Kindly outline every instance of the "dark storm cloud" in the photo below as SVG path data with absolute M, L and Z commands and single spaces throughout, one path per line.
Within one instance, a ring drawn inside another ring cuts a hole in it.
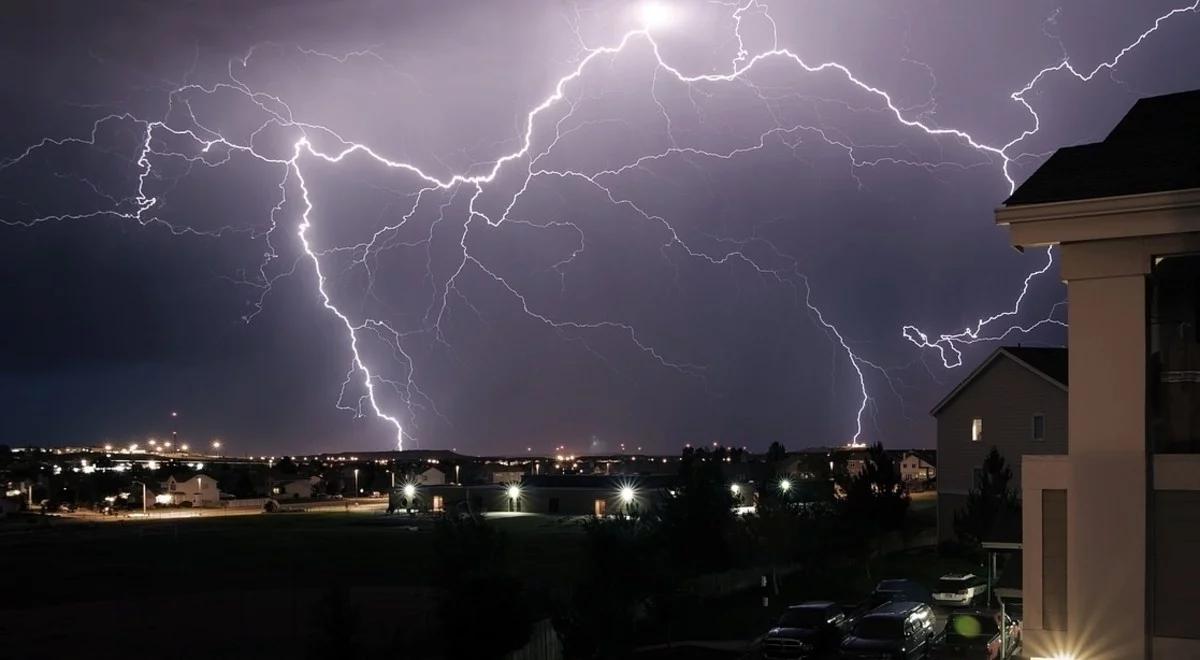
M 605 180 L 613 194 L 668 222 L 691 249 L 720 256 L 738 248 L 769 274 L 735 258 L 715 265 L 670 242 L 671 230 L 576 177 L 535 177 L 499 228 L 468 219 L 469 187 L 426 193 L 405 228 L 388 233 L 367 260 L 352 249 L 414 208 L 417 179 L 357 155 L 335 166 L 308 159 L 302 166 L 313 204 L 311 235 L 336 304 L 353 319 L 380 318 L 401 332 L 414 373 L 385 333 L 361 333 L 362 354 L 381 377 L 420 386 L 409 406 L 385 386 L 379 399 L 421 444 L 482 452 L 621 441 L 659 450 L 717 440 L 760 447 L 777 438 L 793 446 L 844 442 L 853 433 L 860 385 L 840 343 L 805 304 L 816 304 L 858 355 L 887 372 L 862 364 L 871 398 L 863 436 L 896 445 L 931 445 L 928 405 L 993 346 L 971 347 L 967 366 L 951 372 L 899 336 L 903 324 L 952 333 L 1011 305 L 1025 274 L 1041 266 L 1044 255 L 1014 253 L 990 213 L 1009 191 L 995 157 L 897 125 L 874 98 L 832 72 L 808 74 L 785 62 L 763 62 L 746 84 L 683 85 L 656 71 L 647 46 L 633 43 L 624 53 L 589 67 L 560 103 L 538 118 L 534 151 L 548 147 L 557 125 L 563 137 L 540 165 L 552 170 L 602 171 L 678 144 L 719 153 L 754 144 L 777 122 L 815 127 L 771 136 L 760 150 L 730 160 L 675 155 Z M 0 443 L 53 443 L 135 438 L 166 431 L 168 411 L 182 411 L 181 435 L 202 439 L 220 435 L 234 451 L 285 452 L 391 446 L 394 431 L 376 419 L 336 409 L 335 401 L 358 407 L 359 381 L 342 388 L 351 361 L 344 326 L 323 307 L 296 235 L 300 190 L 294 176 L 282 186 L 289 199 L 273 216 L 285 168 L 216 147 L 199 162 L 160 158 L 145 183 L 159 221 L 146 225 L 102 216 L 0 229 L 0 272 L 5 310 L 0 339 Z M 0 29 L 0 64 L 11 83 L 0 92 L 0 158 L 7 159 L 47 136 L 86 137 L 94 121 L 110 112 L 186 125 L 188 112 L 224 135 L 248 140 L 264 113 L 236 92 L 192 93 L 167 114 L 170 89 L 239 81 L 287 102 L 297 120 L 323 125 L 437 176 L 484 171 L 496 157 L 517 149 L 526 114 L 580 58 L 580 44 L 612 44 L 629 25 L 629 3 L 150 3 L 24 4 Z M 771 5 L 781 44 L 812 62 L 839 61 L 889 94 L 908 116 L 967 131 L 987 144 L 1002 145 L 1031 126 L 1029 114 L 1008 96 L 1066 53 L 1083 70 L 1111 57 L 1173 6 L 1169 2 L 969 3 L 923 0 L 906 3 L 795 2 Z M 1166 24 L 1111 72 L 1085 84 L 1066 75 L 1049 76 L 1030 94 L 1044 127 L 1018 150 L 1037 155 L 1064 144 L 1098 139 L 1137 97 L 1196 87 L 1200 70 L 1176 65 L 1194 59 L 1200 17 L 1188 13 Z M 139 173 L 139 126 L 128 118 L 101 124 L 93 145 L 51 146 L 0 172 L 0 218 L 8 222 L 107 207 L 133 212 Z M 691 74 L 726 69 L 737 51 L 728 7 L 680 2 L 691 23 L 661 36 L 662 56 Z M 525 180 L 518 162 L 478 197 L 478 208 L 497 218 Z M 1053 274 L 1036 281 L 1019 320 L 1030 324 L 1064 296 Z M 258 153 L 286 159 L 299 132 L 274 126 L 254 138 Z M 948 163 L 931 169 L 893 164 L 855 169 L 832 139 L 857 146 L 856 157 Z M 747 51 L 769 47 L 770 24 L 752 15 L 743 25 Z M 620 327 L 556 328 L 524 312 L 524 306 L 550 320 L 629 325 L 657 359 Z M 1042 161 L 1032 155 L 1012 166 L 1019 180 Z M 463 267 L 461 243 L 491 272 Z M 1019 340 L 1059 343 L 1062 333 L 1047 330 Z M 271 248 L 279 257 L 257 270 Z

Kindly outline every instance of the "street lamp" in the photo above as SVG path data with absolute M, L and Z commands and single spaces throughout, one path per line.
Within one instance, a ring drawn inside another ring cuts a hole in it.
M 730 491 L 734 496 L 738 496 L 741 491 L 741 487 L 735 483 L 730 485 Z
M 624 504 L 629 505 L 634 501 L 636 495 L 634 489 L 630 486 L 622 486 L 619 492 L 620 499 Z
M 510 511 L 514 511 L 518 510 L 521 493 L 521 487 L 517 484 L 510 484 L 507 488 L 507 494 L 510 501 Z
M 780 480 L 779 484 L 779 488 L 781 492 L 786 493 L 790 491 L 792 485 L 790 481 L 786 478 Z
M 142 501 L 143 515 L 145 516 L 147 512 L 146 493 L 147 495 L 146 486 L 143 481 L 135 480 L 131 482 L 141 485 L 142 489 Z
M 358 483 L 358 479 L 359 469 L 355 468 L 353 471 L 354 479 L 354 494 L 356 497 L 359 493 Z
M 222 445 L 220 441 L 216 439 L 214 439 L 211 444 L 212 448 L 215 450 L 220 450 L 220 449 Z

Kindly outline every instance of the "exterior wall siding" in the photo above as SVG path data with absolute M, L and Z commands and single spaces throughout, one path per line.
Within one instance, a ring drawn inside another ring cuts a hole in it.
M 1028 454 L 1067 454 L 1067 392 L 1009 358 L 1002 355 L 983 371 L 937 414 L 938 492 L 965 496 L 973 487 L 974 469 L 980 466 L 992 447 L 996 446 L 1014 471 L 1013 487 L 1020 493 L 1021 456 Z M 1033 441 L 1033 414 L 1045 414 L 1045 441 Z M 974 418 L 983 419 L 983 433 L 980 442 L 971 440 L 971 425 Z

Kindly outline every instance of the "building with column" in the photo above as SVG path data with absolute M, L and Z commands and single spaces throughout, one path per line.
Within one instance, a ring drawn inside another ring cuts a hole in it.
M 1200 659 L 1200 91 L 1141 99 L 1102 142 L 1060 149 L 995 212 L 1017 248 L 1058 247 L 1069 303 L 1069 344 L 1068 441 L 1065 454 L 1024 457 L 1022 462 L 1025 655 L 1036 658 Z

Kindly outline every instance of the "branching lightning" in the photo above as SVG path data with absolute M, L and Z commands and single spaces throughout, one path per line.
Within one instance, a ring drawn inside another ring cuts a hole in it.
M 228 63 L 228 81 L 206 86 L 186 82 L 170 90 L 164 116 L 153 120 L 121 112 L 100 117 L 84 137 L 46 138 L 0 162 L 0 170 L 11 168 L 50 148 L 76 146 L 101 150 L 101 133 L 116 126 L 134 127 L 140 137 L 133 164 L 138 174 L 133 191 L 124 196 L 106 194 L 93 181 L 77 177 L 107 204 L 94 210 L 0 221 L 18 227 L 106 217 L 165 227 L 173 234 L 217 238 L 236 233 L 263 240 L 266 247 L 255 278 L 239 280 L 260 289 L 247 323 L 257 315 L 276 280 L 294 274 L 301 261 L 311 262 L 318 298 L 344 329 L 351 360 L 337 405 L 358 415 L 371 414 L 393 427 L 397 448 L 403 445 L 420 407 L 438 411 L 421 387 L 406 341 L 413 333 L 429 333 L 439 342 L 448 343 L 442 326 L 454 301 L 461 299 L 474 309 L 458 287 L 462 274 L 475 270 L 503 290 L 528 317 L 560 333 L 617 333 L 654 363 L 703 380 L 705 367 L 672 356 L 626 320 L 558 318 L 537 306 L 519 288 L 470 251 L 468 235 L 511 222 L 542 230 L 566 230 L 578 235 L 577 247 L 553 266 L 566 290 L 566 269 L 588 247 L 584 231 L 572 221 L 535 222 L 514 217 L 514 209 L 536 178 L 582 181 L 610 204 L 662 229 L 667 239 L 661 247 L 716 268 L 743 268 L 790 289 L 856 374 L 859 395 L 852 442 L 862 438 L 864 418 L 872 402 L 866 372 L 879 372 L 896 391 L 886 369 L 860 355 L 838 327 L 821 310 L 800 264 L 762 237 L 723 240 L 734 248 L 716 252 L 691 246 L 669 220 L 615 190 L 616 182 L 643 172 L 648 164 L 669 159 L 737 159 L 776 143 L 790 146 L 805 136 L 845 152 L 854 179 L 859 170 L 893 164 L 927 169 L 995 167 L 1011 191 L 1016 185 L 1010 166 L 1031 154 L 1018 153 L 1019 144 L 1040 131 L 1041 119 L 1027 96 L 1046 77 L 1064 72 L 1086 83 L 1102 71 L 1110 71 L 1165 23 L 1179 14 L 1198 12 L 1200 0 L 1166 13 L 1112 58 L 1090 70 L 1080 70 L 1067 58 L 1038 72 L 1009 97 L 1028 113 L 1031 126 L 1003 145 L 992 145 L 962 129 L 935 125 L 928 117 L 934 98 L 917 114 L 895 102 L 892 95 L 838 62 L 811 63 L 794 50 L 779 46 L 778 26 L 761 0 L 741 0 L 728 6 L 736 52 L 723 72 L 694 74 L 665 59 L 655 34 L 672 20 L 673 9 L 657 2 L 645 5 L 641 24 L 607 46 L 587 47 L 576 26 L 582 54 L 543 99 L 526 112 L 516 148 L 491 159 L 482 167 L 438 177 L 419 164 L 391 158 L 370 145 L 346 139 L 331 127 L 298 120 L 283 98 L 252 88 L 238 76 L 249 67 L 259 45 Z M 592 67 L 637 47 L 647 50 L 654 75 L 650 92 L 662 118 L 670 147 L 639 156 L 619 166 L 590 171 L 545 165 L 562 139 L 587 123 L 562 130 L 579 103 L 570 90 Z M 866 147 L 824 127 L 784 122 L 772 108 L 769 97 L 751 78 L 758 66 L 771 61 L 789 64 L 801 75 L 831 74 L 856 93 L 873 100 L 872 110 L 886 114 L 899 128 L 958 143 L 983 156 L 984 163 L 932 162 L 900 155 L 860 156 Z M 235 158 L 249 158 L 278 172 L 279 198 L 262 228 L 225 227 L 200 229 L 167 221 L 161 216 L 162 194 L 150 195 L 147 183 L 163 175 L 159 163 L 182 162 L 186 174 L 194 167 L 221 167 Z M 394 224 L 384 224 L 367 240 L 348 246 L 320 247 L 314 242 L 311 229 L 325 218 L 310 193 L 310 164 L 336 165 L 358 157 L 418 182 L 409 205 Z M 365 295 L 375 296 L 372 262 L 383 250 L 424 245 L 432 293 L 424 328 L 402 332 L 383 319 L 352 316 L 329 287 L 330 257 L 349 255 L 349 268 L 364 268 L 368 284 Z M 655 91 L 661 78 L 694 89 L 734 83 L 754 92 L 775 119 L 754 141 L 722 152 L 688 145 L 677 139 L 670 113 Z M 1046 318 L 1024 325 L 1017 322 L 1033 280 L 1051 271 L 1054 254 L 1048 249 L 1044 266 L 1028 275 L 1011 309 L 985 317 L 960 332 L 929 336 L 911 324 L 902 327 L 902 337 L 920 348 L 936 351 L 947 368 L 963 364 L 962 345 L 997 341 L 1047 325 L 1066 325 L 1055 317 L 1063 303 L 1055 305 Z M 254 105 L 266 119 L 242 139 L 202 122 L 192 107 L 191 98 L 231 94 Z M 440 287 L 431 273 L 429 251 L 435 232 L 460 198 L 467 202 L 458 237 L 458 265 Z M 281 258 L 272 240 L 291 207 L 289 191 L 298 191 L 296 234 L 304 255 L 281 268 L 271 264 Z M 497 213 L 485 211 L 478 201 L 509 170 L 521 171 L 524 181 Z M 429 199 L 439 200 L 437 216 L 421 241 L 401 241 L 398 235 Z M 362 347 L 367 336 L 389 347 L 402 375 L 394 378 L 369 364 Z M 743 33 L 743 21 L 752 14 L 769 24 L 770 48 L 753 53 Z M 297 47 L 299 54 L 343 64 L 356 57 L 391 65 L 371 48 L 338 55 Z M 288 153 L 274 153 L 259 141 L 272 130 L 295 136 Z M 391 409 L 378 392 L 387 387 L 401 402 L 402 410 Z M 539 129 L 550 125 L 553 135 L 539 147 Z M 547 120 L 552 110 L 564 111 L 556 121 Z M 752 255 L 765 250 L 766 259 Z

